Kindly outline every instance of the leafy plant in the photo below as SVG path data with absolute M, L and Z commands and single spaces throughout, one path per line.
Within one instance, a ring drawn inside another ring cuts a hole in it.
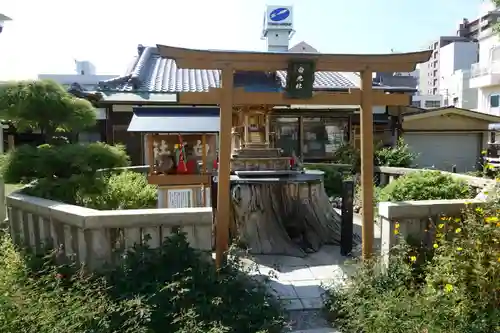
M 447 333 L 480 332 L 495 333 L 499 331 L 500 306 L 500 233 L 499 204 L 497 200 L 474 210 L 469 209 L 462 217 L 442 217 L 435 221 L 436 231 L 436 241 L 429 256 L 429 249 L 415 249 L 405 245 L 392 249 L 389 267 L 383 267 L 379 258 L 371 262 L 365 262 L 348 281 L 344 288 L 334 288 L 330 290 L 326 304 L 331 320 L 344 332 L 384 332 L 388 333 L 411 332 Z
M 156 186 L 149 184 L 145 175 L 134 172 L 126 171 L 117 174 L 113 174 L 109 177 L 105 177 L 104 186 L 98 195 L 92 196 L 88 192 L 83 195 L 79 196 L 79 205 L 101 210 L 112 209 L 133 209 L 156 208 L 157 204 L 157 190 Z
M 230 332 L 253 333 L 278 333 L 282 331 L 283 319 L 279 303 L 259 284 L 240 271 L 240 267 L 237 261 L 230 260 L 221 270 L 217 270 L 209 257 L 190 248 L 184 235 L 176 233 L 165 239 L 160 248 L 152 249 L 145 246 L 137 246 L 125 255 L 122 262 L 90 276 L 70 264 L 55 264 L 60 256 L 55 252 L 43 257 L 21 255 L 13 246 L 8 236 L 4 236 L 0 245 L 0 330 L 5 333 L 26 332 L 53 333 L 60 332 L 85 333 L 89 332 L 110 333 L 161 333 L 165 332 L 180 333 L 223 333 Z
M 352 145 L 347 143 L 347 144 L 342 145 L 336 150 L 332 159 L 333 163 L 346 164 L 352 165 L 353 170 L 359 170 L 360 165 L 361 161 L 360 151 L 352 146 Z
M 340 170 L 333 165 L 321 164 L 307 164 L 307 169 L 314 170 L 318 170 L 324 172 L 324 187 L 326 192 L 329 197 L 336 196 L 341 196 L 342 192 L 342 184 L 344 176 Z
M 414 161 L 418 156 L 410 150 L 408 145 L 404 143 L 404 139 L 400 138 L 397 143 L 395 147 L 383 147 L 375 150 L 375 164 L 379 166 L 402 167 L 411 167 Z
M 392 202 L 412 200 L 426 200 L 449 199 L 459 199 L 470 198 L 472 195 L 471 189 L 464 181 L 454 178 L 450 175 L 442 173 L 439 171 L 429 171 L 418 171 L 406 174 L 393 181 L 381 190 L 379 193 L 378 201 L 388 201 Z

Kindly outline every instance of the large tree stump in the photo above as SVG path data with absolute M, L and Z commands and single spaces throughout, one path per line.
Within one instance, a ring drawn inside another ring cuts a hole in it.
M 232 201 L 234 224 L 233 228 L 240 244 L 244 244 L 252 254 L 277 254 L 304 257 L 308 253 L 318 251 L 323 244 L 340 244 L 340 233 L 341 217 L 333 208 L 324 190 L 321 175 L 299 175 L 290 178 L 274 179 L 241 179 L 232 185 Z

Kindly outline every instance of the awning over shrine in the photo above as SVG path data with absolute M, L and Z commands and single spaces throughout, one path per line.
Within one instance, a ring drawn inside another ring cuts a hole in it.
M 128 128 L 128 132 L 170 133 L 210 133 L 219 132 L 220 127 L 219 112 L 219 108 L 170 107 L 137 107 L 133 109 L 133 116 Z

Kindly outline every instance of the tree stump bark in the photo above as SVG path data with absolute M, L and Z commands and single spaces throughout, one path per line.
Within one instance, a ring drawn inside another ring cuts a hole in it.
M 333 209 L 320 179 L 294 182 L 286 180 L 265 181 L 261 180 L 237 182 L 232 188 L 232 201 L 235 235 L 239 243 L 247 247 L 251 254 L 276 254 L 303 257 L 309 253 L 318 251 L 323 244 L 340 244 L 341 216 Z

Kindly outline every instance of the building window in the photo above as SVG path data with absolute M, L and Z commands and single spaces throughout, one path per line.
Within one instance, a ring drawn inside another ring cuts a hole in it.
M 491 133 L 490 131 L 490 143 L 497 143 L 495 142 L 496 138 L 496 134 L 493 130 Z
M 337 149 L 343 145 L 346 132 L 345 133 L 347 122 L 343 119 L 324 117 L 314 117 L 316 118 L 303 117 L 303 128 L 304 134 L 302 151 L 304 159 L 313 158 L 332 158 Z
M 412 101 L 411 105 L 414 107 L 416 107 L 420 108 L 421 106 L 421 101 Z
M 292 154 L 298 155 L 300 151 L 299 142 L 299 117 L 278 117 L 280 118 L 275 118 L 272 124 L 275 135 L 275 143 L 276 147 L 281 148 L 285 156 L 292 156 Z
M 433 76 L 436 77 L 438 76 L 438 71 L 436 70 L 433 71 Z
M 490 107 L 499 107 L 500 105 L 500 95 L 496 94 L 492 94 L 494 95 L 490 95 Z
M 438 91 L 437 88 L 433 88 L 433 93 L 431 94 L 436 95 L 437 95 Z
M 454 97 L 453 100 L 453 105 L 456 106 L 459 104 L 459 98 L 458 97 Z
M 424 105 L 425 105 L 426 108 L 436 108 L 441 106 L 440 103 L 441 105 L 440 101 L 432 100 L 426 100 Z

